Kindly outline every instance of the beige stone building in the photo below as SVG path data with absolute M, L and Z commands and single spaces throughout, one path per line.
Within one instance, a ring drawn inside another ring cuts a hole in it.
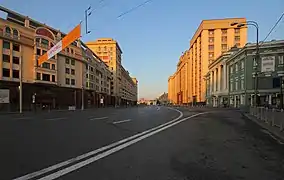
M 245 26 L 239 28 L 231 26 L 231 23 L 238 22 L 246 22 L 246 18 L 230 18 L 224 19 L 203 20 L 192 38 L 190 42 L 189 49 L 183 53 L 178 63 L 177 70 L 174 76 L 178 76 L 174 78 L 179 80 L 175 87 L 176 91 L 173 98 L 176 99 L 178 104 L 205 102 L 206 98 L 206 91 L 205 80 L 204 78 L 208 71 L 208 65 L 221 55 L 222 53 L 226 52 L 231 48 L 236 45 L 238 47 L 242 47 L 246 44 L 247 40 L 247 27 Z
M 101 38 L 94 41 L 88 42 L 86 44 L 91 50 L 105 62 L 111 72 L 112 76 L 111 85 L 111 95 L 115 96 L 116 98 L 116 104 L 124 104 L 127 102 L 137 102 L 137 86 L 138 81 L 133 81 L 129 74 L 129 72 L 125 70 L 123 66 L 122 65 L 122 51 L 118 43 L 114 39 L 110 38 Z
M 24 108 L 30 108 L 32 94 L 36 94 L 36 102 L 38 106 L 47 105 L 51 108 L 65 108 L 72 105 L 80 107 L 84 104 L 86 106 L 94 106 L 99 102 L 99 97 L 103 96 L 107 99 L 110 99 L 110 85 L 111 73 L 103 62 L 90 50 L 80 41 L 76 41 L 49 60 L 38 66 L 37 61 L 38 57 L 42 55 L 46 52 L 66 35 L 58 30 L 20 14 L 0 6 L 0 11 L 8 16 L 4 19 L 0 18 L 0 89 L 9 89 L 10 95 L 10 104 L 6 105 L 0 104 L 4 108 L 17 109 L 19 105 L 19 85 L 20 77 L 22 77 L 23 87 L 23 100 Z

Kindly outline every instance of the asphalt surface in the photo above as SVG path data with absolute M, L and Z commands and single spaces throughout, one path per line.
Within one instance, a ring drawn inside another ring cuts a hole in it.
M 0 161 L 0 179 L 11 179 L 35 172 L 39 172 L 38 176 L 22 179 L 59 179 L 76 180 L 80 179 L 119 180 L 131 180 L 135 179 L 144 180 L 164 180 L 168 179 L 179 180 L 223 180 L 240 179 L 277 180 L 284 179 L 284 146 L 269 136 L 265 131 L 249 120 L 242 117 L 240 113 L 232 110 L 200 109 L 189 110 L 183 107 L 178 111 L 164 107 L 151 106 L 120 109 L 105 109 L 70 112 L 54 112 L 50 113 L 0 116 Z M 47 170 L 44 174 L 40 170 L 53 165 L 57 168 Z M 57 164 L 69 160 L 63 167 Z M 83 158 L 71 159 L 85 154 Z M 114 145 L 103 149 L 106 145 Z M 94 152 L 97 148 L 102 151 Z M 123 140 L 117 144 L 113 143 Z

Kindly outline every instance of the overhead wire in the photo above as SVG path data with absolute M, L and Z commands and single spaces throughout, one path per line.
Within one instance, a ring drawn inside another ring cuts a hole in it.
M 143 6 L 144 6 L 150 2 L 154 0 L 147 0 L 138 5 L 133 7 L 126 11 L 117 16 L 117 20 L 118 19 L 126 15 L 127 14 L 128 14 L 142 7 Z

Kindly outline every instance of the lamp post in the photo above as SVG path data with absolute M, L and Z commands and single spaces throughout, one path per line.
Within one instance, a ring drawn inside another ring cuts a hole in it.
M 19 113 L 22 113 L 22 56 L 20 56 L 19 63 L 19 67 L 20 65 L 19 70 L 19 81 L 20 79 L 19 86 Z
M 231 23 L 231 27 L 232 26 L 242 27 L 247 25 L 254 26 L 256 29 L 256 51 L 254 65 L 254 78 L 255 76 L 254 82 L 255 86 L 254 87 L 254 105 L 256 108 L 257 104 L 257 95 L 258 79 L 258 71 L 257 67 L 258 69 L 259 55 L 259 26 L 257 22 L 253 21 L 246 21 L 248 22 L 244 22 L 236 23 L 238 22 Z
M 85 24 L 86 30 L 85 28 L 86 34 L 89 34 L 91 31 L 88 30 L 88 16 L 90 16 L 92 12 L 89 12 L 91 8 L 91 6 L 89 6 L 88 9 L 85 10 L 85 22 L 86 20 Z

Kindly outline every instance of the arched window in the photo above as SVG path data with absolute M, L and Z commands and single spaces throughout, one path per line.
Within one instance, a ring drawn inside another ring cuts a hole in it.
M 5 31 L 7 34 L 11 34 L 11 30 L 10 27 L 6 27 L 5 30 Z
M 19 35 L 19 33 L 17 29 L 13 29 L 13 36 L 14 36 L 18 37 Z

